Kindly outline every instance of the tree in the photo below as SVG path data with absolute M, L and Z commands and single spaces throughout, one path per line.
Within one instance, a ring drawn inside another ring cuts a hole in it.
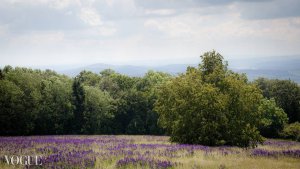
M 71 121 L 73 118 L 72 94 L 72 83 L 71 79 L 66 78 L 54 74 L 49 77 L 41 81 L 41 91 L 42 97 L 40 105 L 40 111 L 37 117 L 35 124 L 35 134 L 67 134 L 71 133 Z
M 77 134 L 81 133 L 81 129 L 83 125 L 84 121 L 84 117 L 83 113 L 85 108 L 84 107 L 84 102 L 85 98 L 84 91 L 82 83 L 76 76 L 73 82 L 72 88 L 73 102 L 74 108 L 75 106 L 73 113 L 74 120 L 73 123 L 73 132 Z
M 114 112 L 113 113 L 114 109 L 113 103 L 112 105 L 113 100 L 109 95 L 108 93 L 104 92 L 103 92 L 99 89 L 95 87 L 88 86 L 84 86 L 85 97 L 84 106 L 84 110 L 83 114 L 84 118 L 84 122 L 82 126 L 82 132 L 88 134 L 101 134 L 107 132 L 104 124 L 106 123 L 107 119 L 112 118 L 113 118 Z
M 1 107 L 0 116 L 0 135 L 21 135 L 25 134 L 24 131 L 24 127 L 26 127 L 26 123 L 23 118 L 27 115 L 23 112 L 24 108 L 22 104 L 24 96 L 24 94 L 18 86 L 11 82 L 6 80 L 0 80 L 0 109 Z
M 288 116 L 289 120 L 289 124 L 297 121 L 300 122 L 300 88 L 298 84 L 290 80 L 285 80 L 258 78 L 255 82 L 256 85 L 262 90 L 264 97 L 269 98 L 267 99 L 274 98 L 278 106 L 281 107 Z
M 6 134 L 15 135 L 46 134 L 57 134 L 68 133 L 70 127 L 69 126 L 72 116 L 71 89 L 72 80 L 66 76 L 56 74 L 54 71 L 49 70 L 43 71 L 17 67 L 13 68 L 10 66 L 6 66 L 1 73 L 3 73 L 1 81 L 3 91 L 0 96 L 1 104 L 0 103 L 1 113 L 5 114 L 3 118 L 1 124 L 10 124 L 5 127 Z
M 4 72 L 1 68 L 0 71 L 0 80 L 4 79 Z
M 23 114 L 22 119 L 17 123 L 23 126 L 18 129 L 22 131 L 22 135 L 28 135 L 33 133 L 35 126 L 35 121 L 39 113 L 40 109 L 41 96 L 40 89 L 40 82 L 42 78 L 42 76 L 41 71 L 17 67 L 13 69 L 12 67 L 8 66 L 7 65 L 4 69 L 5 75 L 4 79 L 11 82 L 19 88 L 23 93 L 23 97 L 20 98 L 23 109 L 18 113 Z
M 248 83 L 246 77 L 232 72 L 227 69 L 227 63 L 223 61 L 223 56 L 214 51 L 201 55 L 202 61 L 198 68 L 189 67 L 185 73 L 167 83 L 161 87 L 155 105 L 155 109 L 159 114 L 159 123 L 171 136 L 171 140 L 177 142 L 210 145 L 234 145 L 243 147 L 252 146 L 256 146 L 257 143 L 263 141 L 259 133 L 258 128 L 260 124 L 260 113 L 258 110 L 262 96 L 259 89 L 254 85 Z
M 117 110 L 115 116 L 115 125 L 117 126 L 116 131 L 116 133 L 139 134 L 146 134 L 146 128 L 145 123 L 147 115 L 147 101 L 143 94 L 135 89 L 132 89 L 125 91 L 121 97 L 117 102 Z M 144 121 L 142 122 L 144 123 L 139 123 L 140 120 Z
M 98 87 L 100 83 L 101 78 L 100 77 L 99 75 L 94 73 L 90 71 L 84 71 L 86 70 L 82 71 L 81 71 L 77 77 L 77 80 L 81 82 L 83 85 L 90 86 L 95 86 L 95 87 L 97 86 Z
M 260 113 L 261 111 L 262 119 L 262 125 L 259 130 L 260 130 L 261 134 L 266 137 L 270 137 L 274 138 L 279 136 L 280 133 L 284 127 L 287 123 L 288 122 L 288 118 L 285 112 L 281 108 L 277 107 L 276 103 L 274 99 L 266 100 L 268 99 L 263 99 L 261 104 L 259 108 Z
M 154 104 L 157 99 L 157 95 L 158 93 L 159 87 L 171 79 L 173 77 L 169 74 L 161 72 L 159 72 L 151 71 L 150 69 L 145 75 L 145 76 L 138 81 L 136 86 L 137 90 L 141 92 L 143 96 L 143 99 L 145 99 L 145 104 L 143 104 L 146 108 L 145 107 L 146 118 L 144 122 L 146 127 L 146 133 L 149 134 L 155 134 L 159 135 L 164 134 L 164 130 L 157 124 L 158 119 L 158 115 L 156 111 L 154 111 Z
M 214 88 L 211 84 L 204 84 L 197 70 L 190 70 L 184 75 L 182 75 L 169 82 L 161 88 L 158 99 L 155 106 L 156 110 L 159 114 L 159 122 L 162 127 L 166 129 L 171 136 L 171 141 L 183 143 L 199 143 L 207 145 L 217 145 L 222 144 L 222 132 L 227 120 L 223 113 L 225 106 L 225 95 L 218 94 L 218 89 Z

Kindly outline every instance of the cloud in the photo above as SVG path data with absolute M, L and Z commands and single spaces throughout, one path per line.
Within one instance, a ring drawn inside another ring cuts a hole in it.
M 172 19 L 166 19 L 168 20 L 160 19 L 150 19 L 146 21 L 145 20 L 144 26 L 149 28 L 156 29 L 172 37 L 189 37 L 194 33 L 192 29 L 191 30 L 191 25 L 189 25 L 185 20 L 185 22 L 176 18 Z
M 300 1 L 298 0 L 273 0 L 275 1 L 270 1 L 251 3 L 240 3 L 236 4 L 236 10 L 240 12 L 242 18 L 247 19 L 257 20 L 258 19 L 271 19 L 282 18 L 295 17 L 299 17 L 300 15 Z
M 0 25 L 0 37 L 2 37 L 6 35 L 8 30 L 7 26 L 3 25 Z
M 110 20 L 108 21 L 116 20 L 114 21 L 133 19 L 139 17 L 142 12 L 143 11 L 137 8 L 139 7 L 135 4 L 134 0 L 121 0 L 123 1 L 117 0 L 107 0 L 103 1 L 95 1 L 92 6 L 98 11 L 102 14 L 103 21 L 104 20 Z
M 250 55 L 278 55 L 278 53 L 296 53 L 300 52 L 295 45 L 300 43 L 300 27 L 299 23 L 300 17 L 292 18 L 284 18 L 261 20 L 247 20 L 240 18 L 239 13 L 231 11 L 231 13 L 223 14 L 222 16 L 216 15 L 200 15 L 193 13 L 182 14 L 178 16 L 174 16 L 167 18 L 163 18 L 147 19 L 144 23 L 145 28 L 150 31 L 152 35 L 158 34 L 156 35 L 171 40 L 164 43 L 173 43 L 169 41 L 177 41 L 182 43 L 182 45 L 186 44 L 198 46 L 198 50 L 204 49 L 207 50 L 216 49 L 226 54 L 229 53 L 236 55 L 243 53 Z M 197 47 L 191 47 L 189 51 L 196 51 Z
M 137 0 L 136 3 L 139 6 L 149 11 L 170 10 L 184 11 L 186 12 L 191 10 L 195 10 L 203 14 L 220 14 L 220 10 L 202 10 L 208 8 L 212 9 L 216 8 L 217 9 L 228 9 L 228 7 L 235 7 L 230 9 L 238 12 L 243 19 L 253 19 L 251 20 L 260 19 L 271 19 L 291 17 L 296 17 L 300 16 L 300 0 L 191 0 L 187 1 L 173 0 L 155 0 L 151 1 L 143 0 Z M 229 10 L 228 12 L 233 12 Z
M 11 1 L 5 0 L 4 3 L 0 4 L 0 25 L 6 25 L 8 32 L 20 34 L 23 34 L 27 32 L 44 31 L 48 32 L 51 31 L 76 31 L 90 29 L 96 29 L 96 36 L 108 36 L 113 35 L 116 31 L 116 27 L 108 21 L 102 21 L 100 13 L 93 7 L 93 1 L 65 0 L 42 0 L 32 1 L 34 0 L 24 1 L 17 0 Z
M 201 7 L 220 6 L 224 6 L 229 5 L 236 2 L 250 2 L 248 3 L 256 2 L 273 1 L 271 0 L 190 0 L 186 1 L 178 0 L 151 0 L 153 1 L 145 0 L 135 0 L 135 2 L 137 5 L 147 9 L 160 9 L 162 8 L 167 9 L 165 8 L 175 9 L 194 8 Z
M 82 8 L 80 14 L 80 18 L 86 23 L 91 26 L 98 26 L 103 25 L 102 20 L 101 22 L 100 16 L 94 9 L 88 8 Z
M 114 35 L 117 31 L 117 30 L 112 22 L 106 22 L 104 23 L 101 18 L 99 13 L 95 9 L 91 8 L 82 8 L 80 13 L 79 16 L 82 20 L 84 22 L 90 26 L 92 26 L 93 27 L 89 29 L 94 29 L 95 34 L 93 35 L 100 36 L 110 36 Z
M 99 35 L 102 36 L 110 36 L 114 35 L 117 31 L 118 30 L 114 27 L 110 27 L 106 26 L 107 27 L 101 27 L 97 30 L 99 30 Z
M 300 41 L 300 26 L 299 3 L 295 0 L 211 0 L 190 0 L 186 1 L 174 0 L 91 0 L 2 0 L 0 4 L 0 57 L 1 63 L 26 63 L 35 62 L 47 64 L 51 63 L 88 62 L 92 63 L 101 62 L 120 62 L 129 64 L 135 62 L 144 64 L 173 63 L 198 61 L 198 56 L 203 52 L 213 49 L 217 50 L 225 55 L 238 55 L 242 56 L 246 54 L 259 55 L 279 55 L 300 53 L 300 49 L 297 45 Z
M 57 9 L 63 9 L 68 7 L 73 3 L 77 1 L 69 0 L 54 0 L 50 1 L 47 1 L 51 4 L 49 5 Z
M 60 32 L 47 32 L 39 33 L 41 32 L 36 32 L 34 33 L 26 34 L 12 38 L 10 42 L 13 46 L 13 44 L 18 44 L 29 45 L 42 46 L 48 44 L 52 44 L 59 43 L 65 40 L 65 38 L 64 33 Z
M 147 9 L 149 10 L 145 10 L 145 14 L 148 15 L 160 15 L 164 16 L 167 15 L 171 15 L 175 13 L 176 13 L 176 11 L 172 9 L 159 9 L 153 10 Z
M 84 23 L 75 15 L 73 15 L 78 9 L 78 7 L 66 8 L 64 10 L 53 8 L 43 1 L 38 1 L 35 3 L 29 3 L 32 1 L 28 1 L 28 3 L 23 3 L 26 1 L 14 1 L 14 3 L 1 3 L 0 8 L 0 24 L 4 25 L 8 25 L 10 30 L 14 32 L 34 31 L 39 30 L 43 30 L 47 31 L 52 30 L 60 30 L 77 29 L 81 29 L 85 27 Z

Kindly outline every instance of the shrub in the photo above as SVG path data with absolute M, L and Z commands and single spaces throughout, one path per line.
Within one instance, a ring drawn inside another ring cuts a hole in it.
M 286 138 L 291 139 L 298 141 L 300 141 L 300 123 L 298 122 L 294 122 L 296 123 L 292 123 L 285 126 L 281 134 L 282 136 Z

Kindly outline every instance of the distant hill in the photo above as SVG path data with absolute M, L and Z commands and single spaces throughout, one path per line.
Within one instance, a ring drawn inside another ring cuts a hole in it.
M 229 68 L 237 72 L 242 73 L 246 73 L 250 81 L 259 77 L 273 78 L 284 79 L 290 79 L 300 84 L 300 56 L 288 56 L 286 57 L 280 57 L 258 58 L 253 58 L 239 59 L 229 60 Z M 184 72 L 188 66 L 196 66 L 199 64 L 176 64 L 161 66 L 144 66 L 122 65 L 116 65 L 104 64 L 98 63 L 100 64 L 94 64 L 81 67 L 73 68 L 65 70 L 56 70 L 57 72 L 73 77 L 80 73 L 81 71 L 86 70 L 91 71 L 97 73 L 105 69 L 112 69 L 117 72 L 131 76 L 143 76 L 147 71 L 152 70 L 166 72 L 175 75 Z
M 118 65 L 100 64 L 92 64 L 94 65 L 90 65 L 73 69 L 64 70 L 60 70 L 57 72 L 70 76 L 75 76 L 81 72 L 83 70 L 91 71 L 95 73 L 98 73 L 106 69 L 112 69 L 116 71 L 117 72 L 131 76 L 143 76 L 147 71 L 152 70 L 166 72 L 175 75 L 175 74 L 184 72 L 186 70 L 187 66 L 197 66 L 195 65 L 189 64 L 191 65 L 185 64 L 177 64 L 161 66 L 154 67 L 148 66 L 142 66 L 122 65 Z
M 242 73 L 246 73 L 249 79 L 251 80 L 255 79 L 259 77 L 273 78 L 282 79 L 290 79 L 298 83 L 300 83 L 300 55 L 296 55 L 292 56 L 271 57 L 259 58 L 253 58 L 228 61 L 231 68 L 235 71 Z
M 235 71 L 241 73 L 246 73 L 246 76 L 247 74 L 249 80 L 253 80 L 258 78 L 259 77 L 263 77 L 273 79 L 284 79 L 289 80 L 289 79 L 294 81 L 300 84 L 300 69 L 298 70 L 274 70 L 256 69 L 232 69 Z

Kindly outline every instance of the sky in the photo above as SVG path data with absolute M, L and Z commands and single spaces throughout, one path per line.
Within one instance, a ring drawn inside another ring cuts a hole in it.
M 19 66 L 76 65 L 83 65 L 99 63 L 114 64 L 145 65 L 159 65 L 189 63 L 200 63 L 199 56 L 208 51 L 215 50 L 223 55 L 225 59 L 236 59 L 277 56 L 300 55 L 300 0 L 0 0 L 0 66 L 8 65 Z

